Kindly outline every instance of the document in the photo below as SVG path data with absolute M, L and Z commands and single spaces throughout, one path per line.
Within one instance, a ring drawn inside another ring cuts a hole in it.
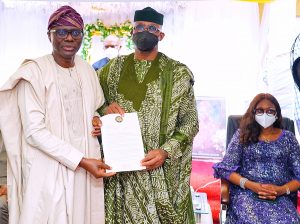
M 145 169 L 140 163 L 144 156 L 144 149 L 140 127 L 137 114 L 136 112 L 134 113 L 126 113 L 122 116 L 118 114 L 109 114 L 101 117 L 102 125 L 101 130 L 102 136 L 102 140 L 104 155 L 105 163 L 112 167 L 112 170 L 107 170 L 107 172 L 119 172 L 140 170 Z

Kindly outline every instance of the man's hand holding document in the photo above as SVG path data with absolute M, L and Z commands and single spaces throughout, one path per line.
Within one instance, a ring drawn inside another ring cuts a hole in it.
M 113 169 L 106 172 L 118 172 L 140 170 L 145 169 L 145 167 L 141 166 L 141 161 L 144 157 L 144 149 L 142 137 L 139 123 L 137 113 L 126 113 L 122 116 L 119 114 L 109 114 L 101 117 L 102 125 L 101 129 L 102 137 L 102 142 L 104 154 L 105 163 L 110 165 Z

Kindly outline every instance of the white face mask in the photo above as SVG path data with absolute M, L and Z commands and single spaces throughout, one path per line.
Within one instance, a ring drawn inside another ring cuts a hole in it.
M 105 49 L 105 54 L 107 58 L 111 59 L 117 57 L 119 52 L 117 48 L 107 47 L 109 48 Z
M 262 127 L 267 128 L 271 126 L 276 121 L 277 117 L 275 116 L 270 116 L 265 113 L 261 115 L 255 115 L 255 119 L 257 123 L 261 125 Z

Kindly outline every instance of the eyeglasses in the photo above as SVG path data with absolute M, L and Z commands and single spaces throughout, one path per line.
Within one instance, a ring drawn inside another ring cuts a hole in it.
M 81 39 L 83 36 L 83 31 L 79 29 L 73 29 L 69 30 L 65 29 L 53 29 L 48 31 L 51 33 L 55 33 L 58 38 L 63 39 L 67 38 L 67 37 L 69 34 L 73 37 L 71 38 L 78 40 L 76 39 Z
M 275 109 L 271 108 L 265 109 L 261 108 L 257 108 L 254 110 L 254 114 L 260 116 L 261 116 L 265 113 L 269 116 L 276 116 L 277 113 Z
M 135 25 L 134 30 L 138 32 L 148 31 L 150 33 L 155 33 L 159 31 L 160 31 L 160 29 L 153 25 L 145 26 L 140 24 L 136 26 Z

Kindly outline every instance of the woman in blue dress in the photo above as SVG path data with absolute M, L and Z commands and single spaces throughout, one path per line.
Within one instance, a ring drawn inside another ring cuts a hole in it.
M 253 99 L 241 120 L 239 128 L 234 135 L 228 147 L 226 154 L 222 162 L 214 164 L 215 177 L 227 179 L 231 183 L 230 190 L 230 206 L 226 223 L 231 224 L 299 224 L 300 218 L 292 199 L 294 193 L 294 197 L 300 185 L 300 147 L 293 133 L 282 129 L 282 118 L 280 106 L 276 98 L 269 94 L 260 93 Z

